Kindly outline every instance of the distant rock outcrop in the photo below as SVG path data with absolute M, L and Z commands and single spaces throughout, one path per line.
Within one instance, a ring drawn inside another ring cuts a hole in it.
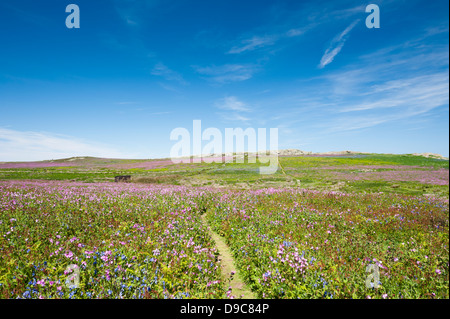
M 450 158 L 446 157 L 445 157 L 440 154 L 432 153 L 414 153 L 411 155 L 418 156 L 422 156 L 428 158 L 444 159 L 447 160 Z
M 311 152 L 304 151 L 297 149 L 287 149 L 283 150 L 273 151 L 273 153 L 278 155 L 281 156 L 295 156 L 308 155 L 313 153 Z
M 276 150 L 270 151 L 270 155 L 287 156 L 293 156 L 316 155 L 339 155 L 354 154 L 358 154 L 361 152 L 347 151 L 326 152 L 320 153 L 314 153 L 310 151 L 305 151 L 297 149 L 285 149 L 281 150 Z M 216 154 L 208 154 L 193 156 L 194 158 L 201 157 L 205 158 L 212 157 L 219 157 L 223 156 L 228 157 L 241 157 L 245 155 L 254 155 L 258 153 L 254 152 L 239 152 L 235 153 L 229 152 L 228 153 Z M 269 154 L 269 151 L 264 152 L 260 152 Z

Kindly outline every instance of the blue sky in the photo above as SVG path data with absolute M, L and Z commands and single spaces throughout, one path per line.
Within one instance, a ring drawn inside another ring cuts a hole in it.
M 0 1 L 0 161 L 22 161 L 51 159 L 75 156 L 94 156 L 124 158 L 166 158 L 175 142 L 170 140 L 170 132 L 179 126 L 192 131 L 193 120 L 202 120 L 202 128 L 215 127 L 224 132 L 226 127 L 279 128 L 279 149 L 294 148 L 315 152 L 347 150 L 384 153 L 434 152 L 449 156 L 449 30 L 448 1 L 276 1 L 98 0 L 41 0 Z M 66 6 L 71 3 L 80 6 L 80 29 L 66 29 Z M 380 7 L 380 29 L 367 29 L 365 6 L 372 3 Z

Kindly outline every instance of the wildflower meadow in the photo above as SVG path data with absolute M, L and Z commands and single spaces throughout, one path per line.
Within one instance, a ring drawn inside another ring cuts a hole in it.
M 227 274 L 222 273 L 217 249 L 208 228 L 222 236 L 231 250 L 239 272 L 248 287 L 260 298 L 448 298 L 449 255 L 448 200 L 442 198 L 378 193 L 356 194 L 295 188 L 244 190 L 145 184 L 89 183 L 62 181 L 2 181 L 0 187 L 0 294 L 4 298 L 235 298 L 227 283 Z M 379 268 L 379 283 L 367 288 L 367 266 L 372 264 Z

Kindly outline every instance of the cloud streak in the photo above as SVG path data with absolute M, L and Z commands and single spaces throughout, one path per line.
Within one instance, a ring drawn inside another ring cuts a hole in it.
M 220 66 L 214 66 L 216 65 L 206 67 L 194 66 L 193 67 L 197 73 L 207 76 L 208 79 L 214 82 L 221 84 L 232 82 L 244 81 L 250 79 L 258 71 L 259 67 L 255 65 L 251 64 L 227 64 Z
M 0 128 L 0 161 L 32 161 L 65 158 L 76 156 L 91 156 L 115 158 L 123 158 L 128 156 L 110 147 L 90 141 L 85 141 L 74 137 L 50 133 L 26 131 L 20 131 L 4 128 Z
M 354 59 L 351 64 L 320 76 L 305 80 L 295 95 L 271 100 L 267 99 L 261 102 L 263 108 L 276 107 L 278 114 L 270 120 L 283 122 L 287 129 L 292 128 L 297 136 L 313 136 L 318 139 L 325 138 L 341 133 L 356 137 L 361 129 L 373 132 L 383 125 L 388 130 L 405 130 L 416 129 L 415 123 L 419 120 L 429 124 L 437 122 L 436 118 L 447 115 L 449 102 L 448 45 L 424 44 L 415 38 L 400 44 L 382 48 L 369 54 L 362 55 Z M 352 29 L 347 29 L 336 37 L 336 41 L 343 40 Z
M 230 96 L 222 99 L 215 103 L 215 107 L 222 110 L 227 111 L 226 113 L 219 113 L 222 117 L 222 118 L 226 120 L 235 122 L 236 121 L 248 122 L 250 119 L 241 113 L 248 113 L 253 110 L 245 103 L 241 101 L 235 96 Z
M 326 50 L 321 59 L 319 66 L 320 69 L 324 68 L 324 67 L 332 62 L 336 56 L 340 52 L 344 45 L 347 39 L 350 32 L 356 25 L 360 20 L 361 19 L 358 19 L 353 22 L 341 33 L 336 36 L 332 41 L 330 45 Z
M 272 45 L 276 42 L 277 38 L 278 37 L 272 36 L 255 36 L 249 39 L 242 40 L 240 45 L 232 48 L 227 52 L 230 54 L 237 54 L 242 53 L 248 51 L 252 51 L 258 48 L 262 48 L 263 47 Z
M 359 62 L 344 70 L 326 76 L 324 92 L 334 102 L 330 110 L 335 115 L 332 122 L 327 121 L 323 122 L 328 132 L 349 131 L 372 127 L 385 123 L 423 117 L 440 108 L 448 109 L 449 99 L 448 87 L 449 83 L 448 66 L 448 47 L 427 46 L 422 44 L 416 46 L 415 41 L 411 41 L 408 45 L 408 55 L 402 52 L 396 53 L 398 49 L 404 50 L 406 48 L 389 47 L 369 55 L 361 57 Z M 352 97 L 342 102 L 342 96 L 346 96 L 352 91 Z M 414 65 L 414 70 L 404 67 Z M 387 54 L 390 59 L 385 59 Z
M 392 80 L 380 85 L 373 85 L 369 92 L 365 93 L 367 101 L 346 107 L 340 110 L 340 112 L 350 112 L 363 111 L 392 108 L 401 108 L 406 109 L 415 114 L 419 114 L 430 110 L 434 108 L 448 103 L 448 84 L 449 80 L 448 73 L 444 72 L 440 72 L 425 76 L 419 76 L 412 78 L 406 78 L 399 80 Z
M 310 6 L 306 11 L 304 7 L 298 11 L 285 11 L 281 10 L 277 15 L 285 18 L 281 24 L 275 24 L 271 23 L 258 29 L 263 29 L 267 32 L 263 35 L 254 35 L 246 38 L 241 37 L 233 43 L 234 45 L 226 52 L 229 54 L 238 54 L 245 53 L 268 47 L 273 46 L 284 40 L 288 40 L 291 38 L 302 36 L 314 29 L 322 25 L 327 24 L 331 21 L 343 20 L 365 12 L 365 6 L 359 5 L 353 7 L 342 9 L 342 5 L 338 5 L 330 10 L 328 10 L 321 5 L 317 6 Z M 298 21 L 308 21 L 302 25 L 299 25 Z M 352 29 L 348 30 L 344 30 L 344 35 Z M 336 51 L 342 50 L 342 46 Z
M 183 85 L 187 85 L 188 84 L 179 73 L 170 69 L 165 65 L 161 62 L 160 62 L 156 64 L 151 72 L 152 75 L 160 76 L 169 81 L 174 81 L 178 82 Z
M 220 109 L 227 110 L 244 112 L 248 112 L 250 110 L 248 106 L 244 103 L 243 102 L 238 100 L 235 96 L 231 96 L 223 99 L 220 102 L 216 103 L 216 107 Z

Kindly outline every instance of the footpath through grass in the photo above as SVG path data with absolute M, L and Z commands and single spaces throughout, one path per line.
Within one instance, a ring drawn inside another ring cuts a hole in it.
M 229 296 L 234 296 L 239 298 L 250 299 L 255 299 L 256 297 L 246 284 L 242 277 L 241 272 L 237 266 L 230 249 L 227 245 L 224 238 L 223 238 L 211 229 L 207 222 L 206 216 L 202 214 L 202 221 L 208 229 L 210 235 L 214 241 L 218 250 L 219 254 L 219 261 L 221 268 L 222 280 L 225 284 L 229 283 L 227 294 Z

